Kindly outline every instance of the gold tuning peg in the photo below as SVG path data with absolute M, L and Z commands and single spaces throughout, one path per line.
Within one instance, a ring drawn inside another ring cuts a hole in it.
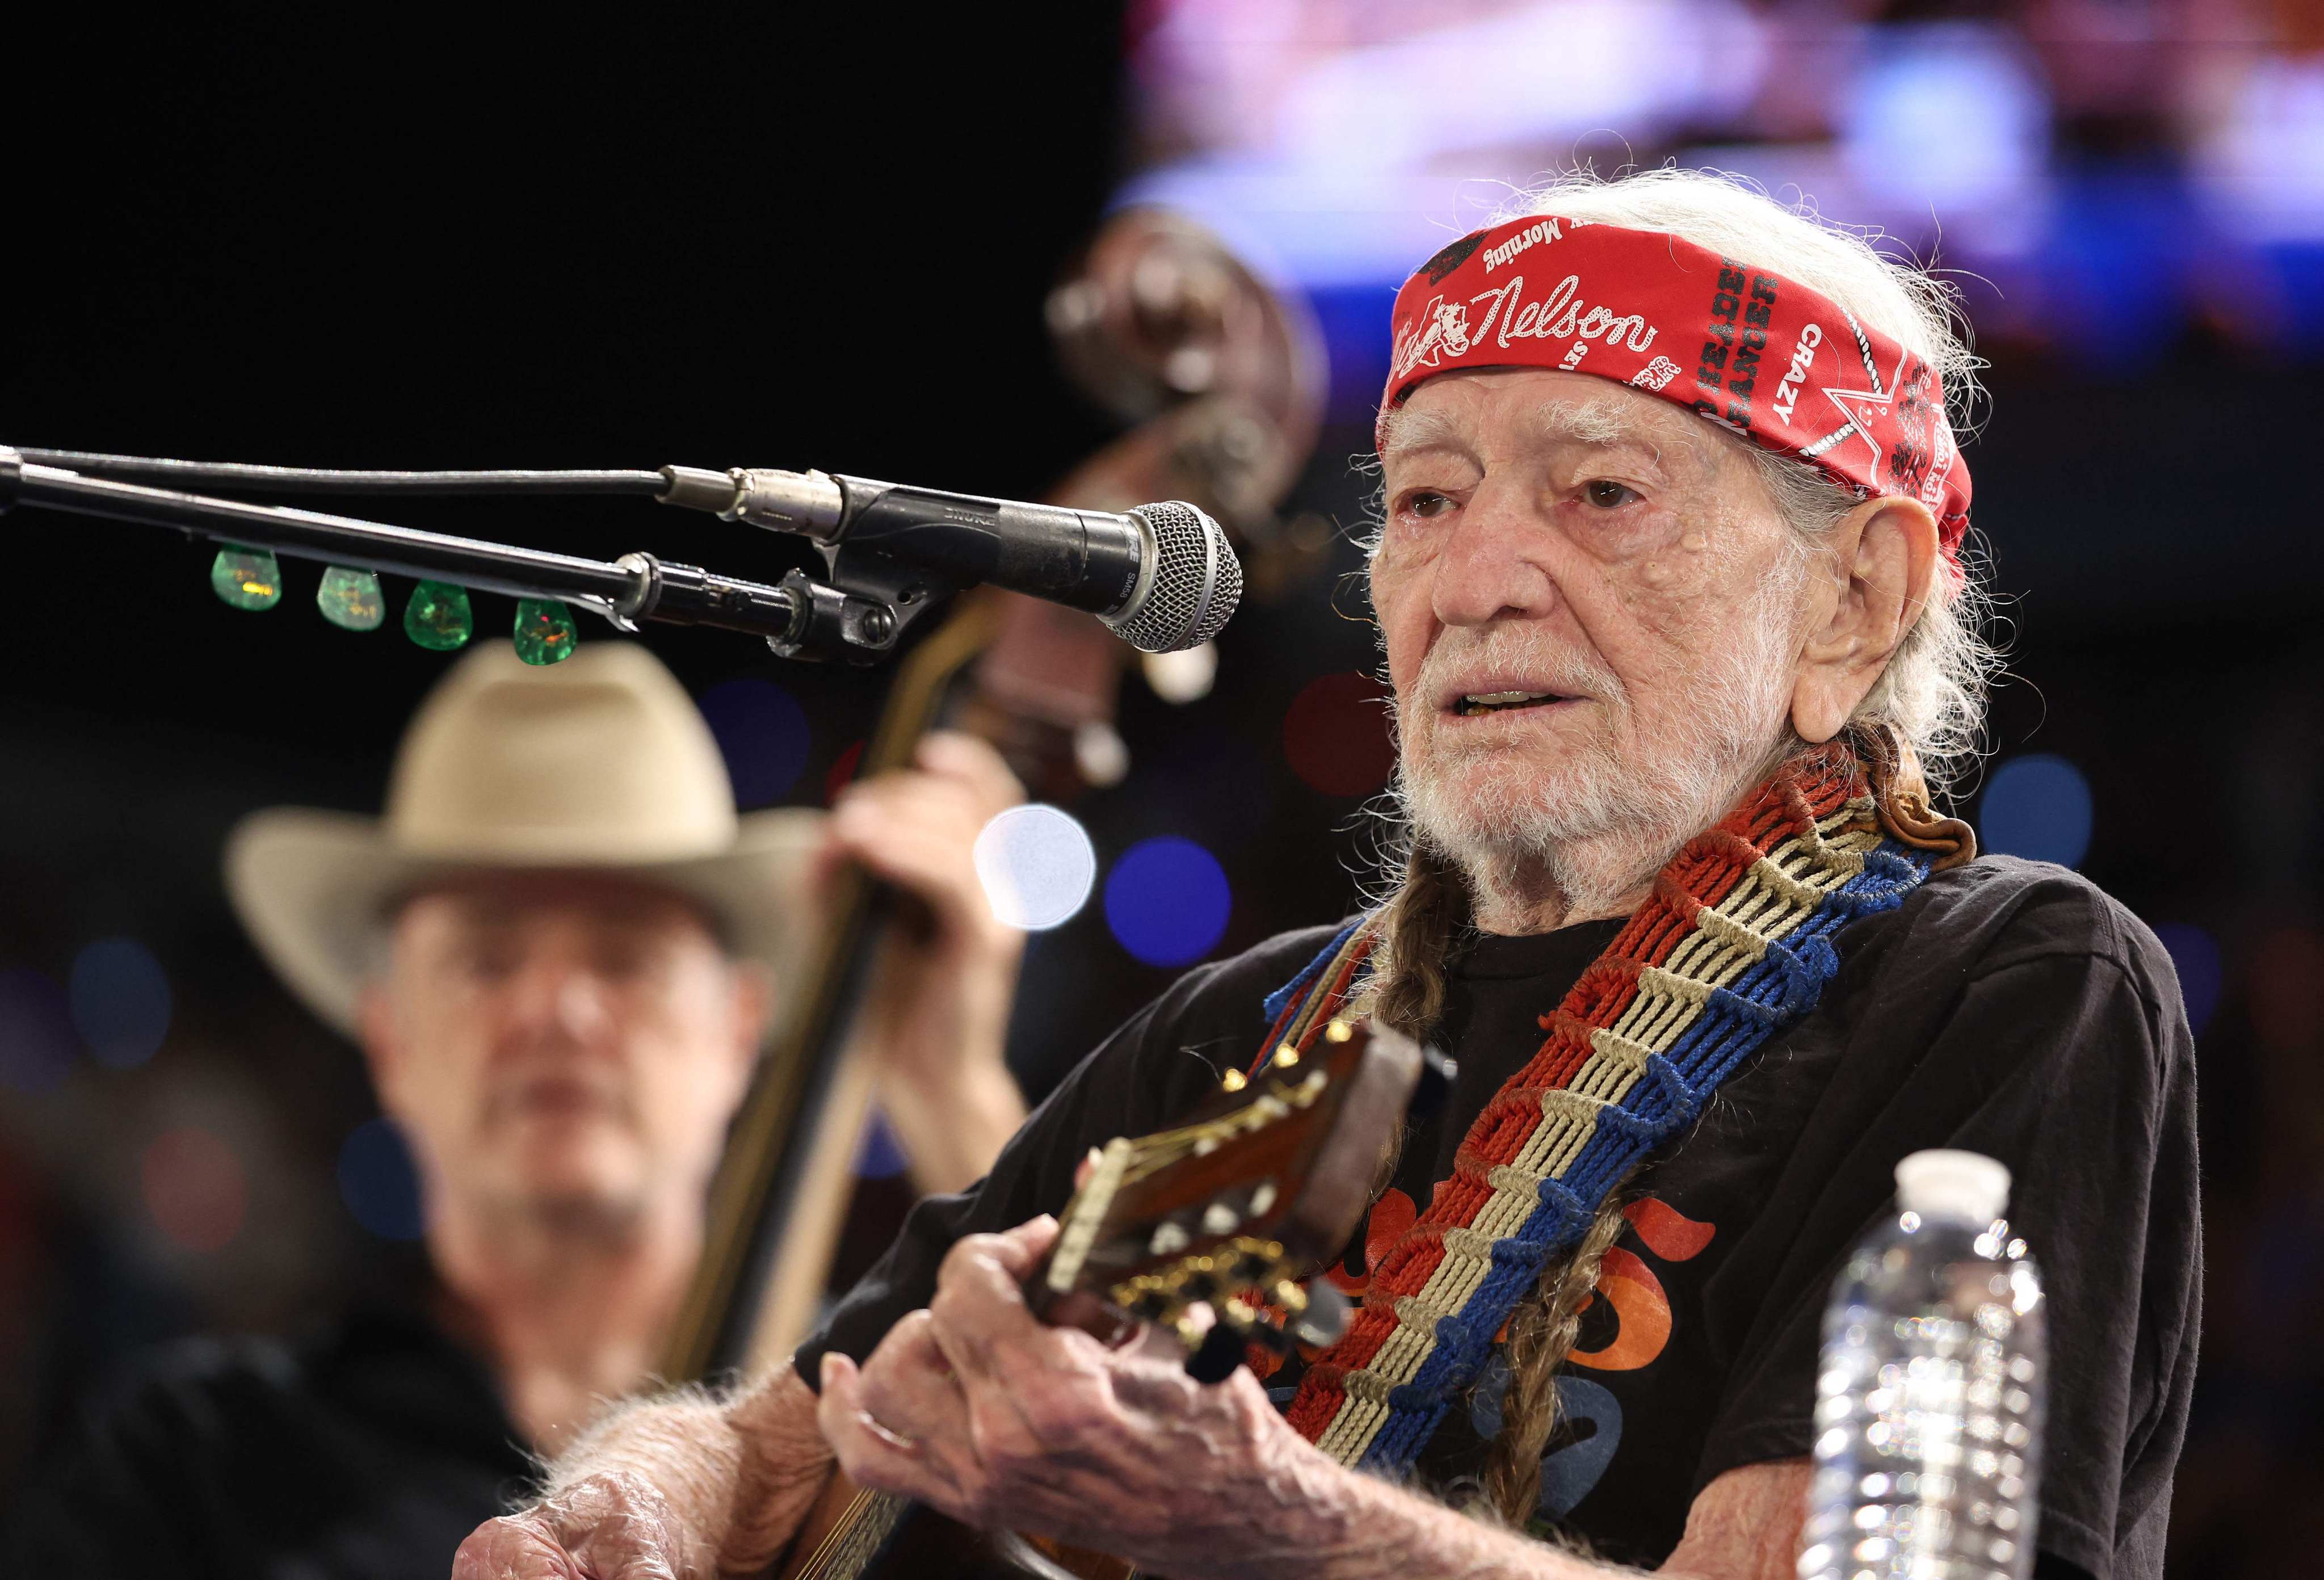
M 1220 1321 L 1245 1334 L 1262 1322 L 1262 1312 L 1247 1297 L 1237 1295 L 1213 1302 L 1213 1308 Z

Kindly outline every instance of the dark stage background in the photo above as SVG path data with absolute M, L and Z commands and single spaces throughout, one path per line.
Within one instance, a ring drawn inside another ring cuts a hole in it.
M 1111 431 L 1053 369 L 1041 319 L 1046 290 L 1127 178 L 1203 169 L 1204 69 L 1270 45 L 1231 28 L 1236 5 L 1132 8 L 788 8 L 749 21 L 640 17 L 507 39 L 443 23 L 332 32 L 257 10 L 169 24 L 127 11 L 10 30 L 0 439 L 21 444 L 325 466 L 809 466 L 1033 498 Z M 1843 39 L 1999 38 L 2040 92 L 2043 241 L 1969 226 L 1969 306 L 1992 363 L 1987 430 L 1967 451 L 2013 645 L 1987 771 L 1966 800 L 1994 845 L 2073 860 L 2172 943 L 2200 1038 L 2209 1261 L 2203 1378 L 2177 1497 L 2175 1575 L 2304 1573 L 2324 1538 L 2324 569 L 2310 485 L 2324 228 L 2209 253 L 2158 198 L 2214 167 L 2190 60 L 2318 82 L 2310 9 L 2118 5 L 1710 7 L 1704 25 L 1758 27 L 1761 86 L 1732 103 L 1608 108 L 1591 124 L 1495 126 L 1398 168 L 1398 180 L 1528 173 L 1580 152 L 1748 167 L 1773 185 L 1835 171 L 1826 209 L 1849 218 L 1846 114 L 1822 126 L 1794 100 Z M 318 618 L 308 567 L 271 614 L 231 611 L 207 590 L 209 550 L 157 531 L 23 511 L 11 514 L 0 664 L 0 1499 L 29 1457 L 136 1346 L 198 1330 L 293 1332 L 408 1256 L 409 1204 L 354 1137 L 373 1112 L 355 1056 L 276 988 L 226 910 L 217 857 L 234 819 L 269 803 L 374 809 L 396 734 L 445 659 Z M 1216 691 L 1183 707 L 1127 686 L 1130 779 L 1080 807 L 1104 871 L 1139 841 L 1178 836 L 1214 856 L 1231 897 L 1222 929 L 1189 923 L 1206 957 L 1349 910 L 1370 846 L 1360 794 L 1285 734 L 1295 700 L 1342 705 L 1375 657 L 1360 605 L 1324 575 L 1228 630 Z M 749 802 L 813 802 L 877 701 L 880 677 L 785 667 L 743 639 L 655 628 L 648 640 L 717 715 Z M 1173 972 L 1133 956 L 1096 901 L 1032 945 L 1011 1055 L 1033 1096 Z M 608 558 L 636 548 L 770 580 L 791 560 L 781 544 L 722 522 L 623 503 L 393 506 L 392 519 Z M 1284 246 L 1342 359 L 1330 428 L 1295 509 L 1353 526 L 1386 282 Z M 1371 59 L 1437 14 L 1292 5 L 1286 51 Z M 2293 124 L 2257 167 L 2312 197 L 2324 180 L 2324 135 Z M 506 627 L 507 602 L 478 598 L 480 641 Z M 804 743 L 767 758 L 797 705 Z M 1454 22 L 1525 7 L 1436 8 Z

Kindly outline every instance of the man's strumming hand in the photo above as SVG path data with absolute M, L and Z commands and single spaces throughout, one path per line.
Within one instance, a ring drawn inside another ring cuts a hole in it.
M 787 1363 L 759 1385 L 726 1405 L 695 1389 L 616 1407 L 556 1463 L 538 1501 L 474 1531 L 456 1554 L 453 1580 L 711 1580 L 719 1574 L 764 1569 L 786 1545 L 821 1490 L 833 1462 L 815 1423 L 816 1398 Z

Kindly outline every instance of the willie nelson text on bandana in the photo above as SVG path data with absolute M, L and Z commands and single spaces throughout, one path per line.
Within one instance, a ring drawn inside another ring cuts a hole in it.
M 1393 309 L 1393 355 L 1381 409 L 1383 421 L 1422 380 L 1443 372 L 1503 366 L 1541 366 L 1604 376 L 1687 407 L 1775 452 L 1808 458 L 1861 494 L 1920 499 L 1936 517 L 1943 550 L 1954 555 L 1967 529 L 1971 483 L 1950 428 L 1936 370 L 1825 297 L 1772 272 L 1661 233 L 1539 214 L 1475 232 L 1443 249 L 1404 282 Z

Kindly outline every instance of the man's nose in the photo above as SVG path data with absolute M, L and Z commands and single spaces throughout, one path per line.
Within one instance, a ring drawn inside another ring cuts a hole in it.
M 581 963 L 551 956 L 528 961 L 511 984 L 511 1015 L 521 1028 L 537 1035 L 560 1035 L 576 1040 L 589 1040 L 603 1025 L 609 1013 L 603 982 Z
M 1517 479 L 1488 476 L 1471 494 L 1435 563 L 1432 601 L 1436 617 L 1445 626 L 1482 625 L 1499 619 L 1540 617 L 1555 603 L 1555 587 L 1543 562 L 1554 527 L 1543 515 L 1532 491 Z

